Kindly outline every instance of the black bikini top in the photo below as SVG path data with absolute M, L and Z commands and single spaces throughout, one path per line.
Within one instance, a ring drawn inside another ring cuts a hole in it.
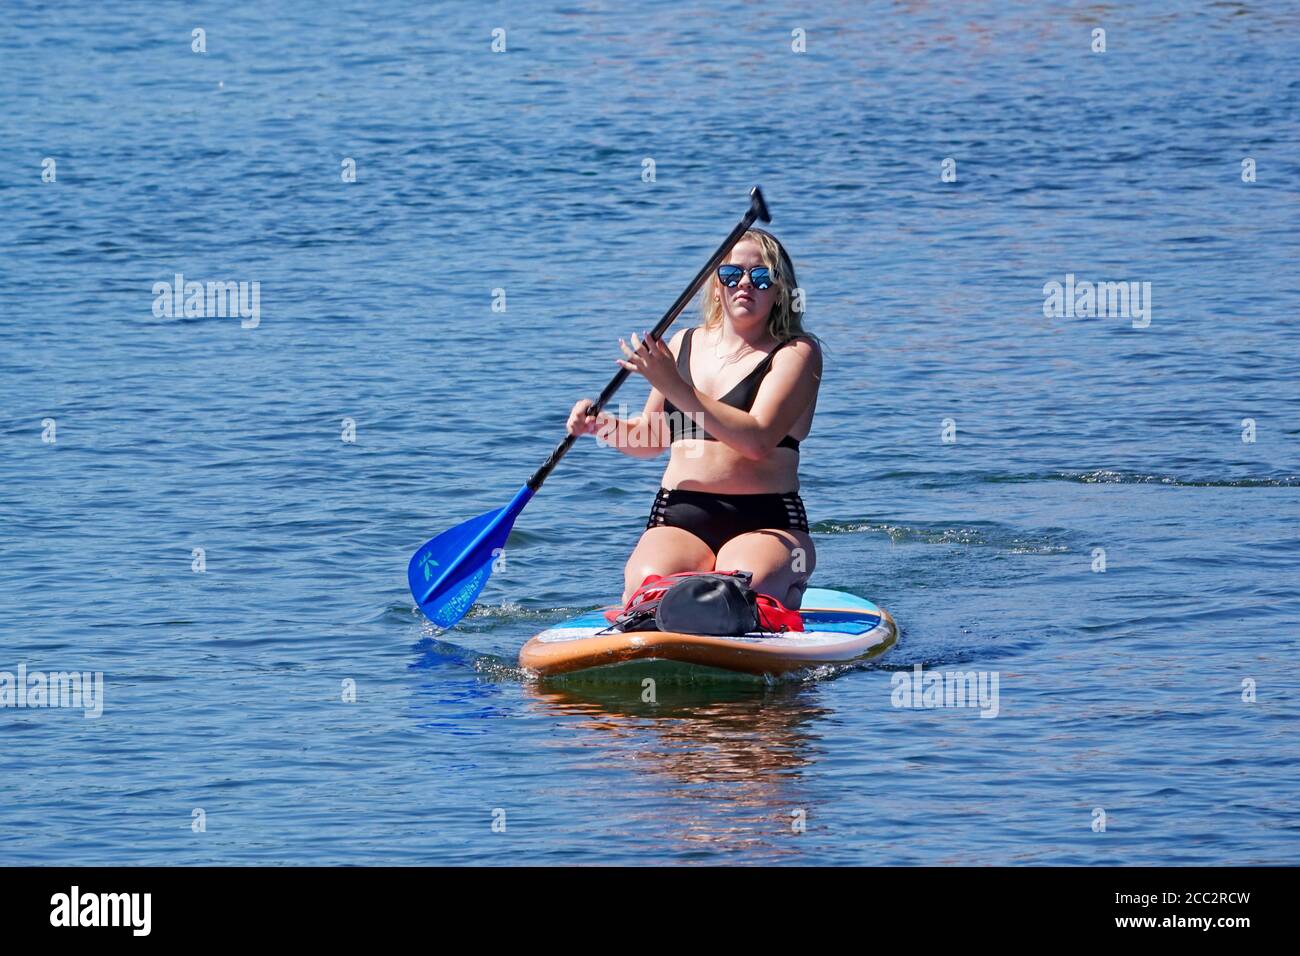
M 795 339 L 791 338 L 779 343 L 748 375 L 718 401 L 744 411 L 750 411 L 754 402 L 761 382 L 769 370 L 774 356 L 780 349 Z M 713 441 L 717 440 L 665 398 L 664 411 L 669 418 L 671 441 L 675 442 L 681 438 Z M 694 387 L 690 369 L 691 344 L 695 328 L 691 327 L 684 335 L 677 359 L 677 368 L 686 382 Z M 777 446 L 798 450 L 800 441 L 787 434 Z

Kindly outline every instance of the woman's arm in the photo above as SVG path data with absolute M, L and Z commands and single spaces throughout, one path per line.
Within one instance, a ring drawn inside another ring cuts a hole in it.
M 629 456 L 640 459 L 647 459 L 657 457 L 665 450 L 665 446 L 651 439 L 659 436 L 654 435 L 650 423 L 654 419 L 643 414 L 624 420 L 614 419 L 616 426 L 603 432 L 597 431 L 597 438 Z
M 801 338 L 780 350 L 774 357 L 769 372 L 763 379 L 753 406 L 748 413 L 706 396 L 684 382 L 675 390 L 682 394 L 667 396 L 684 414 L 700 416 L 700 422 L 708 433 L 751 460 L 761 460 L 771 452 L 816 399 L 822 372 L 822 357 L 819 348 L 810 340 Z
M 664 395 L 652 386 L 641 414 L 628 419 L 620 419 L 603 411 L 594 422 L 583 414 L 588 400 L 581 400 L 574 408 L 569 420 L 568 431 L 595 434 L 599 440 L 634 458 L 647 459 L 657 457 L 671 446 L 670 432 L 664 419 Z M 675 357 L 685 331 L 678 331 L 672 339 L 669 347 Z
M 644 459 L 657 457 L 671 447 L 671 433 L 664 415 L 664 396 L 658 389 L 652 386 L 641 414 L 628 421 L 629 428 L 628 439 L 635 442 L 635 447 L 619 447 L 620 451 L 633 457 Z M 669 341 L 668 347 L 675 360 L 686 330 L 678 330 Z
M 623 420 L 603 410 L 595 419 L 586 413 L 592 401 L 588 399 L 579 399 L 571 411 L 566 428 L 569 434 L 594 434 L 600 442 L 635 458 L 648 458 L 657 456 L 663 449 L 653 447 L 649 442 L 649 431 L 642 415 Z

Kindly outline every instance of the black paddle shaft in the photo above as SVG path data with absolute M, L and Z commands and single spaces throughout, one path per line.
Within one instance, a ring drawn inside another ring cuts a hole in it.
M 677 318 L 730 249 L 744 234 L 756 219 L 765 223 L 770 222 L 770 216 L 759 186 L 751 189 L 749 210 L 656 325 L 649 336 L 658 340 Z M 571 447 L 578 436 L 570 433 L 555 449 L 547 460 L 526 483 L 535 492 L 539 490 L 550 473 Z M 593 417 L 600 412 L 631 373 L 627 368 L 621 368 L 586 413 Z

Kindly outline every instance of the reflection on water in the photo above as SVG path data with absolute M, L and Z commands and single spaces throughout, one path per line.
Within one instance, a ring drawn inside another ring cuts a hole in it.
M 538 683 L 525 684 L 532 712 L 551 720 L 579 717 L 578 723 L 567 722 L 579 745 L 593 751 L 590 761 L 619 767 L 651 782 L 656 800 L 645 816 L 646 831 L 680 841 L 683 852 L 698 843 L 731 850 L 764 846 L 778 855 L 799 854 L 798 842 L 778 840 L 795 834 L 793 813 L 809 813 L 809 797 L 803 785 L 803 772 L 815 764 L 823 751 L 815 724 L 831 713 L 817 702 L 816 688 L 808 684 L 659 683 L 655 686 L 655 702 L 643 700 L 640 684 L 556 688 Z

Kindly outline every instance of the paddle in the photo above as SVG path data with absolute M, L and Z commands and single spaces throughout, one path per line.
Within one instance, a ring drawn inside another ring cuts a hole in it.
M 422 611 L 435 625 L 445 628 L 453 626 L 465 615 L 483 588 L 503 547 L 516 518 L 576 440 L 577 435 L 567 435 L 544 463 L 504 508 L 483 513 L 440 534 L 427 542 L 414 553 L 408 567 L 408 581 L 411 592 Z M 771 222 L 760 188 L 751 189 L 749 210 L 649 334 L 658 340 L 686 306 L 726 254 L 756 220 Z M 629 369 L 621 368 L 588 411 L 593 417 L 599 413 L 630 374 Z

